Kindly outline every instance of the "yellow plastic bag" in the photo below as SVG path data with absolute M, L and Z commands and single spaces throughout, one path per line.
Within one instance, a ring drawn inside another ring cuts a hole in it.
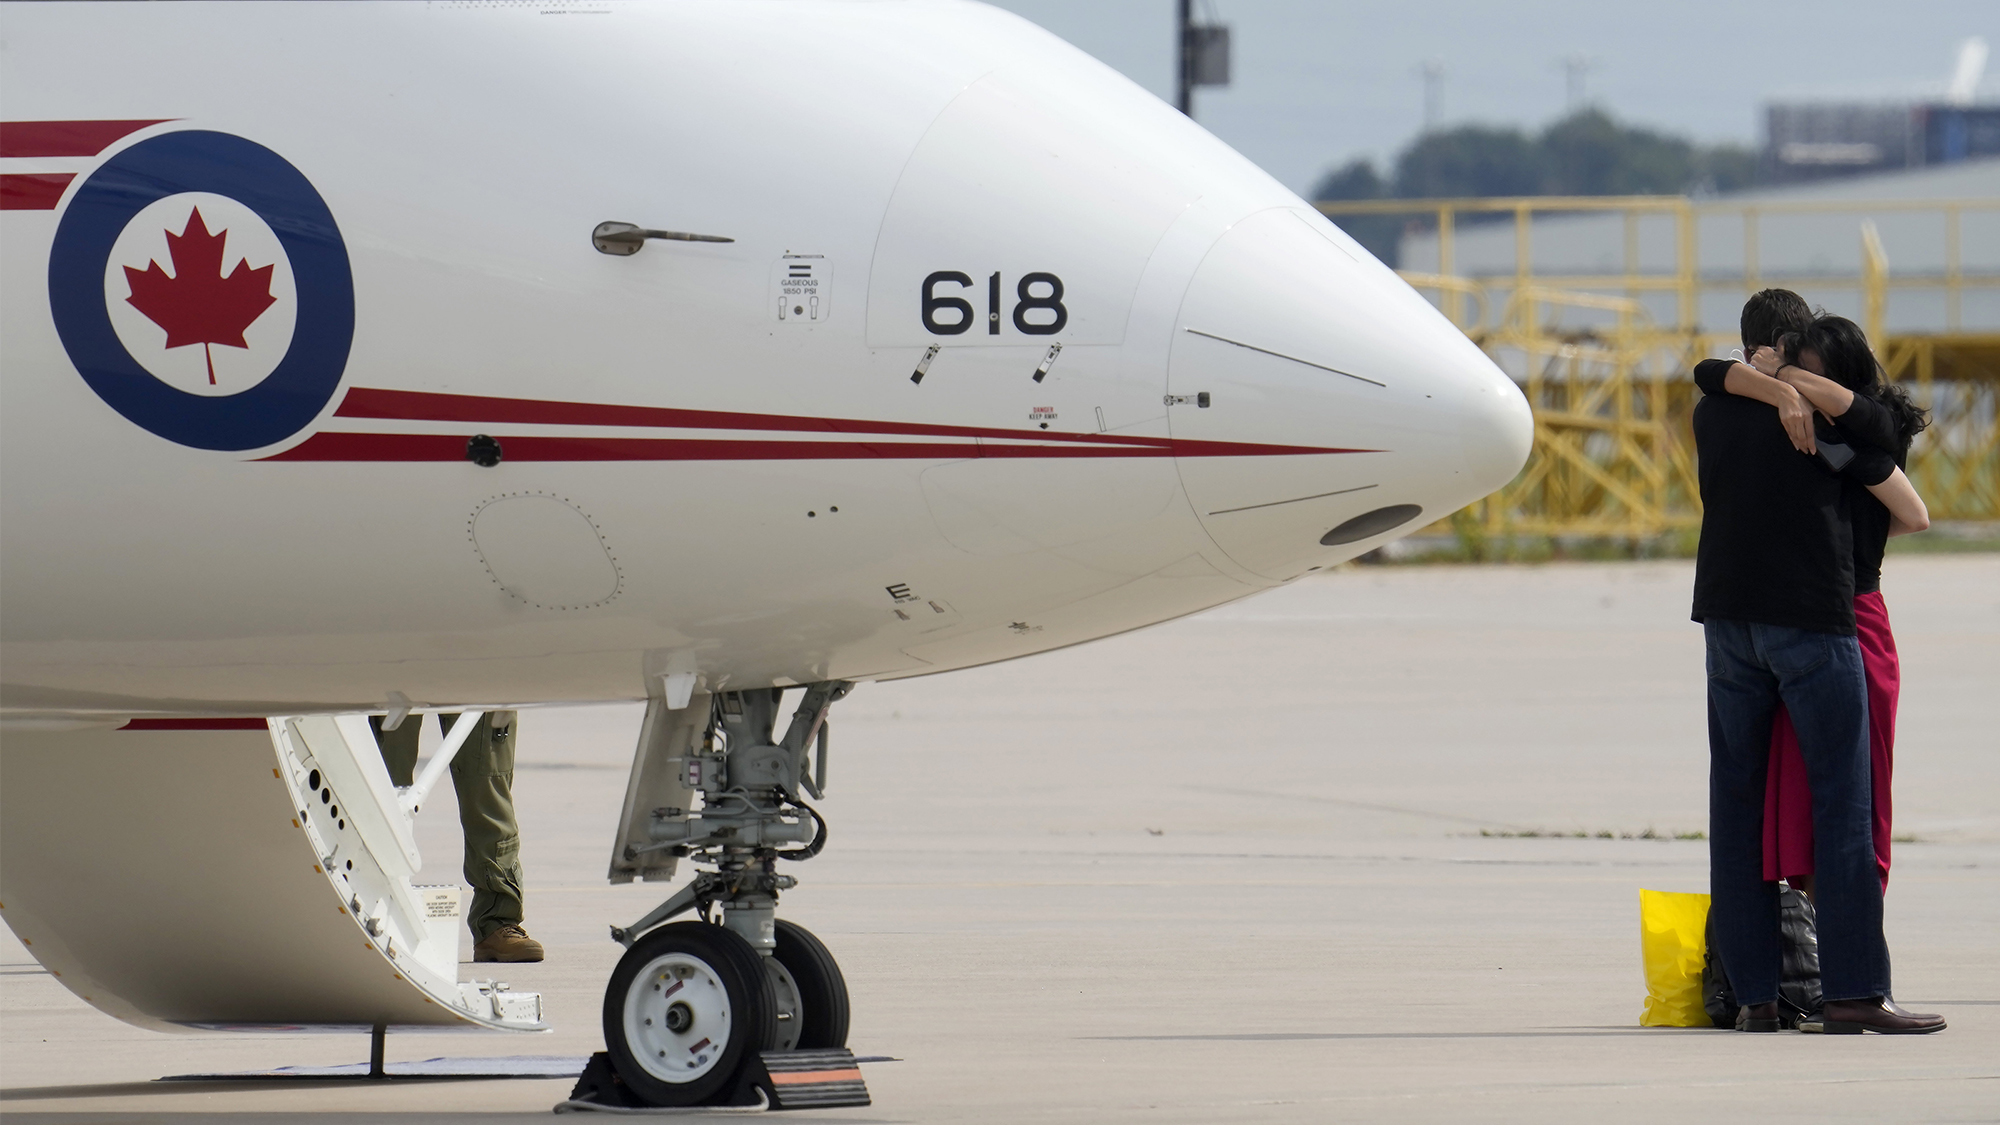
M 1648 993 L 1639 1023 L 1645 1027 L 1713 1027 L 1703 1005 L 1702 974 L 1705 956 L 1705 928 L 1711 897 L 1706 894 L 1670 893 L 1640 889 L 1642 951 Z

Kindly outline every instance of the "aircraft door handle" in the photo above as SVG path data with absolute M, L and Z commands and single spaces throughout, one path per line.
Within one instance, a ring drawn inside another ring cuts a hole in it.
M 601 253 L 618 256 L 628 256 L 638 253 L 648 239 L 719 243 L 732 243 L 735 239 L 722 236 L 643 228 L 631 223 L 608 221 L 599 223 L 593 230 L 592 245 Z

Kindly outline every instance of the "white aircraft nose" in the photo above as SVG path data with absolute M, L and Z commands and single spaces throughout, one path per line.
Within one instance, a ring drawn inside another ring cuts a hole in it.
M 1419 295 L 1317 215 L 1279 208 L 1239 221 L 1215 243 L 1197 270 L 1182 303 L 1169 369 L 1170 421 L 1187 494 L 1216 544 L 1249 571 L 1279 580 L 1353 556 L 1440 518 L 1506 484 L 1523 466 L 1532 440 L 1532 415 L 1521 392 L 1481 351 Z

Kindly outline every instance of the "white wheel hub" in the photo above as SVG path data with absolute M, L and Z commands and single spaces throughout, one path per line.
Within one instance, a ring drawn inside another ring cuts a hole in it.
M 727 1046 L 732 1029 L 732 1010 L 726 987 L 713 968 L 703 959 L 678 951 L 655 958 L 633 979 L 624 1004 L 624 1027 L 627 1044 L 635 1060 L 651 1075 L 670 1084 L 697 1080 L 714 1068 Z

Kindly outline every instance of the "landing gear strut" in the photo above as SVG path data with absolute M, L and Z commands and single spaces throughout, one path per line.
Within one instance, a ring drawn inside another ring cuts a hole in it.
M 826 823 L 804 799 L 824 796 L 828 735 L 827 712 L 853 685 L 831 681 L 808 686 L 783 740 L 773 738 L 782 688 L 725 693 L 711 697 L 707 729 L 679 759 L 687 788 L 701 795 L 700 809 L 654 808 L 646 830 L 652 843 L 626 848 L 625 860 L 643 862 L 647 853 L 662 852 L 707 868 L 666 902 L 629 927 L 612 927 L 611 936 L 627 948 L 606 989 L 603 1022 L 610 1063 L 627 1088 L 654 1105 L 701 1105 L 728 1093 L 747 1061 L 763 1052 L 845 1048 L 849 998 L 840 970 L 823 943 L 804 928 L 774 916 L 780 892 L 798 883 L 777 862 L 811 859 L 826 842 Z M 688 911 L 697 911 L 697 921 L 671 922 Z

